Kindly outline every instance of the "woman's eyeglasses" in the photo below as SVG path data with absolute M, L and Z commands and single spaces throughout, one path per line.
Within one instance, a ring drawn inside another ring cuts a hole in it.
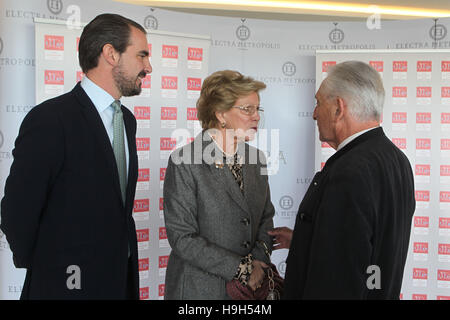
M 260 113 L 264 112 L 264 109 L 259 106 L 255 105 L 242 105 L 240 106 L 233 106 L 233 108 L 239 108 L 243 114 L 250 116 L 254 115 L 256 111 Z

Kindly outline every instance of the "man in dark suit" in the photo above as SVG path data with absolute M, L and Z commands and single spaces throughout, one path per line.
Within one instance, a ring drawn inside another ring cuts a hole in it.
M 5 194 L 1 204 L 1 227 L 10 245 L 16 267 L 27 269 L 21 299 L 139 299 L 138 258 L 136 232 L 132 214 L 138 167 L 135 138 L 136 132 L 136 121 L 132 113 L 119 103 L 120 97 L 140 94 L 141 81 L 151 70 L 145 29 L 133 21 L 115 14 L 104 14 L 98 16 L 85 27 L 79 41 L 79 63 L 86 77 L 70 92 L 42 103 L 29 112 L 22 123 L 13 152 L 14 160 L 5 187 Z
M 284 299 L 399 299 L 405 262 L 407 256 L 412 217 L 415 209 L 414 180 L 410 164 L 406 156 L 387 138 L 379 125 L 384 101 L 384 88 L 378 72 L 364 62 L 350 61 L 336 65 L 322 83 L 316 95 L 317 104 L 313 116 L 318 125 L 320 139 L 338 151 L 326 161 L 324 169 L 316 174 L 299 207 L 293 234 L 286 228 L 279 228 L 269 233 L 275 237 L 276 247 L 290 247 L 286 269 Z

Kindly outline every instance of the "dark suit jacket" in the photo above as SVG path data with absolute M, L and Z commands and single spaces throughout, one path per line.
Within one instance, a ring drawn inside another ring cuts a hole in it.
M 270 261 L 259 241 L 263 241 L 270 251 L 273 243 L 267 231 L 273 228 L 274 207 L 271 202 L 267 175 L 264 175 L 265 163 L 263 153 L 247 144 L 242 144 L 238 150 L 245 151 L 245 162 L 242 167 L 244 186 L 244 193 L 242 194 L 236 181 L 227 165 L 217 167 L 214 161 L 208 161 L 207 157 L 212 154 L 220 156 L 217 160 L 222 160 L 222 153 L 217 149 L 213 152 L 216 146 L 208 134 L 203 132 L 198 135 L 193 142 L 173 152 L 169 160 L 164 183 L 164 213 L 168 239 L 172 249 L 169 259 L 165 281 L 165 300 L 174 300 L 214 299 L 219 300 L 230 299 L 226 292 L 226 282 L 232 280 L 237 271 L 241 258 L 251 252 L 255 259 L 269 263 Z
M 125 207 L 122 202 L 117 169 L 111 144 L 96 108 L 78 83 L 71 92 L 44 102 L 31 110 L 22 122 L 13 152 L 14 160 L 5 187 L 5 194 L 1 204 L 1 228 L 6 236 L 14 256 L 16 267 L 28 268 L 21 299 L 125 299 L 127 281 L 128 243 L 130 244 L 133 279 L 133 297 L 138 300 L 139 294 L 136 232 L 132 212 L 138 165 L 135 139 L 136 121 L 132 113 L 122 106 L 129 147 L 129 171 Z M 68 290 L 67 282 L 73 282 L 76 273 L 67 268 L 72 265 L 78 266 L 80 271 L 81 289 Z
M 401 287 L 403 274 L 408 248 L 412 218 L 415 208 L 414 180 L 411 167 L 407 158 L 385 135 L 382 128 L 376 128 L 358 137 L 328 159 L 322 171 L 316 174 L 299 207 L 289 254 L 287 260 L 284 298 L 289 299 L 398 299 Z M 377 272 L 367 268 L 372 265 L 378 266 L 380 271 L 381 289 L 368 289 L 376 283 L 374 276 Z

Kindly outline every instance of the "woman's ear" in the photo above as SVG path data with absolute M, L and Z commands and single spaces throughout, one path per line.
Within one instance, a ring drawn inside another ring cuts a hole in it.
M 226 122 L 226 121 L 225 117 L 224 112 L 220 111 L 216 111 L 215 114 L 216 117 L 220 124 Z

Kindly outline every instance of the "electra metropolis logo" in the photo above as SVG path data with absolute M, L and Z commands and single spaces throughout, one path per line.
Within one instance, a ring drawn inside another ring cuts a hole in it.
M 337 28 L 337 23 L 334 23 L 335 27 L 329 34 L 329 39 L 332 43 L 337 44 L 341 43 L 344 39 L 344 32 L 340 29 Z
M 234 34 L 235 38 L 233 39 L 211 39 L 211 45 L 214 47 L 226 47 L 235 48 L 239 50 L 245 50 L 254 49 L 258 50 L 275 49 L 280 49 L 281 46 L 280 43 L 272 42 L 264 40 L 262 41 L 250 41 L 251 33 L 250 28 L 243 24 L 247 19 L 241 19 L 241 24 L 235 30 Z
M 282 261 L 278 264 L 277 268 L 281 275 L 285 275 L 286 269 L 286 261 Z
M 296 71 L 296 66 L 293 62 L 289 62 L 289 61 L 285 63 L 284 63 L 282 67 L 282 71 L 285 76 L 291 76 L 295 75 Z
M 148 15 L 145 19 L 144 22 L 144 28 L 148 29 L 157 30 L 158 28 L 158 22 L 157 18 L 152 15 Z
M 63 5 L 62 0 L 47 0 L 47 7 L 50 12 L 56 15 L 60 13 L 61 13 L 62 9 L 63 9 Z
M 0 163 L 1 163 L 3 159 L 12 159 L 12 155 L 11 152 L 7 152 L 1 151 L 3 152 L 0 152 Z M 0 133 L 0 150 L 3 148 L 4 144 L 4 136 L 1 130 Z
M 289 196 L 285 195 L 286 196 L 281 197 L 279 201 L 279 204 L 282 209 L 287 210 L 291 209 L 293 206 L 293 198 Z
M 432 26 L 429 32 L 429 35 L 432 40 L 437 41 L 443 40 L 446 36 L 447 34 L 447 30 L 445 26 L 441 24 L 437 24 L 433 26 Z
M 249 39 L 251 33 L 249 28 L 243 24 L 245 21 L 247 19 L 241 19 L 242 22 L 242 25 L 237 28 L 236 31 L 236 35 L 239 40 L 244 41 L 245 41 Z

